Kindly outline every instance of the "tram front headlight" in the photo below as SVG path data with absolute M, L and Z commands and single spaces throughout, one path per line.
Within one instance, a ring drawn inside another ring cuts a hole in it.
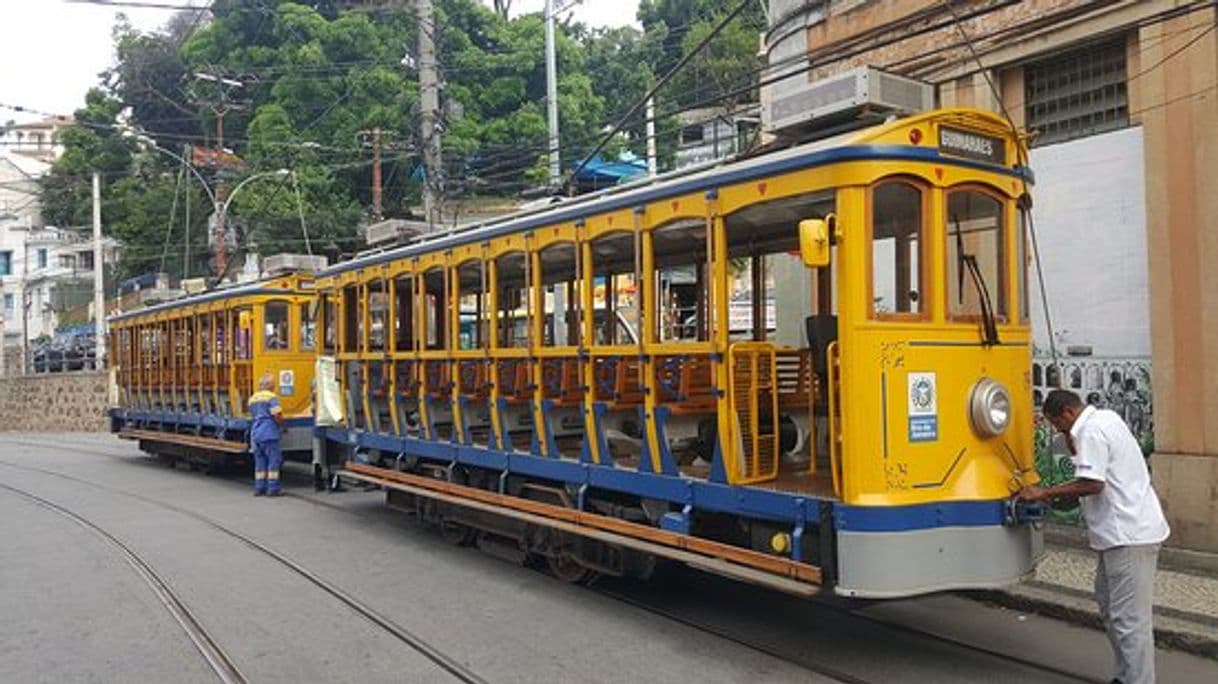
M 1011 410 L 1011 402 L 1009 392 L 1001 383 L 989 378 L 983 378 L 975 386 L 972 392 L 970 402 L 970 416 L 973 428 L 978 435 L 984 438 L 1000 436 L 1010 424 Z

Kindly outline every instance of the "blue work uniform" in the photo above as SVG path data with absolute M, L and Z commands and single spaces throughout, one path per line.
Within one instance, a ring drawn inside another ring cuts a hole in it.
M 280 447 L 280 428 L 273 416 L 283 413 L 278 398 L 274 393 L 267 391 L 258 391 L 252 395 L 249 401 L 249 407 L 252 418 L 251 438 L 254 461 L 254 485 L 256 494 L 277 494 L 280 490 L 279 472 L 282 461 L 282 455 Z

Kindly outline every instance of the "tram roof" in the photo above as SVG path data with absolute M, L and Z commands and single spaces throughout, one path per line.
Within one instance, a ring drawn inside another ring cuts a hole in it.
M 519 212 L 462 227 L 456 230 L 390 249 L 361 256 L 332 266 L 318 273 L 319 277 L 334 276 L 351 270 L 472 243 L 603 213 L 607 213 L 693 192 L 714 190 L 722 186 L 831 163 L 851 161 L 903 159 L 911 161 L 927 161 L 967 166 L 1018 176 L 1020 172 L 1003 166 L 943 155 L 936 148 L 887 144 L 868 143 L 868 139 L 892 126 L 935 118 L 967 116 L 982 119 L 995 119 L 990 111 L 958 110 L 940 110 L 856 130 L 749 159 L 720 161 L 706 167 L 678 171 L 612 188 L 537 210 Z
M 116 322 L 163 312 L 184 307 L 191 306 L 237 297 L 262 295 L 293 294 L 295 290 L 285 288 L 269 287 L 270 283 L 283 277 L 279 276 L 241 285 L 220 288 L 202 293 L 183 297 L 144 308 L 136 309 L 109 317 L 107 321 Z

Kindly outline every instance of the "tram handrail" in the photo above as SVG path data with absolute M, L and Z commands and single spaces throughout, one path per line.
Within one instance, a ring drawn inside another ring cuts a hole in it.
M 828 398 L 828 418 L 827 422 L 830 464 L 834 493 L 840 499 L 842 495 L 841 476 L 839 460 L 837 451 L 838 423 L 836 416 L 837 404 L 837 376 L 838 342 L 835 340 L 826 347 L 827 361 L 828 386 L 826 390 Z

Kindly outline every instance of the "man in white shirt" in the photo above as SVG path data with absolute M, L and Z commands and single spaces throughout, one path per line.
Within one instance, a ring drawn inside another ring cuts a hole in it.
M 1099 553 L 1094 593 L 1115 655 L 1115 680 L 1119 684 L 1151 684 L 1155 681 L 1152 613 L 1154 580 L 1159 546 L 1171 532 L 1153 488 L 1140 446 L 1120 416 L 1113 411 L 1086 406 L 1072 391 L 1056 390 L 1047 395 L 1041 412 L 1066 438 L 1075 468 L 1075 480 L 1051 487 L 1026 486 L 1019 495 L 1025 501 L 1047 501 L 1053 504 L 1079 499 L 1088 532 L 1090 546 Z

